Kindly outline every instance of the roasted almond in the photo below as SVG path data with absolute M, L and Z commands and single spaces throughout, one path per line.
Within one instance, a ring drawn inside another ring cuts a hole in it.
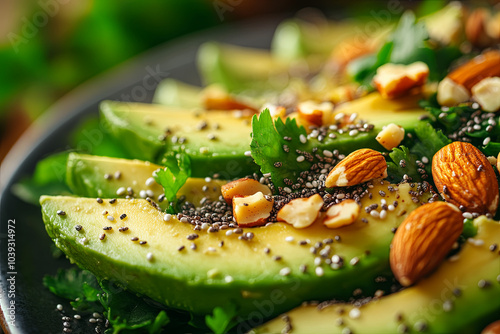
M 490 163 L 484 154 L 472 144 L 463 142 L 454 142 L 440 149 L 434 156 L 432 162 L 432 173 L 435 184 L 438 190 L 446 201 L 455 205 L 468 212 L 476 212 L 482 214 L 490 213 L 495 214 L 498 204 L 499 190 L 495 173 Z
M 387 164 L 383 156 L 380 152 L 370 149 L 360 149 L 353 152 L 346 157 L 331 170 L 325 181 L 325 186 L 329 188 L 334 187 L 352 186 L 374 179 L 387 177 Z
M 430 204 L 426 204 L 413 211 L 403 222 L 398 228 L 393 239 L 390 251 L 390 262 L 391 268 L 397 280 L 404 286 L 410 286 L 434 270 L 440 264 L 451 249 L 463 230 L 463 219 L 461 211 L 452 204 L 441 202 L 435 202 Z
M 485 78 L 491 77 L 500 76 L 500 50 L 491 50 L 477 56 L 466 63 L 460 66 L 450 73 L 439 83 L 437 91 L 437 100 L 441 105 L 452 106 L 459 103 L 467 101 L 470 97 L 472 87 Z

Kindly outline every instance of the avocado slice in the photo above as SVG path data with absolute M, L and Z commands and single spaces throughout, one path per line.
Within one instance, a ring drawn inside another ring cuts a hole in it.
M 134 197 L 150 197 L 156 200 L 164 193 L 164 188 L 152 179 L 154 171 L 164 167 L 145 161 L 133 160 L 69 153 L 66 172 L 66 183 L 73 193 L 79 196 L 86 197 L 114 198 L 112 197 L 124 198 L 128 195 Z M 196 205 L 204 198 L 212 200 L 217 200 L 220 194 L 220 187 L 227 182 L 220 180 L 207 180 L 200 178 L 189 178 L 178 192 L 177 197 L 185 196 L 187 200 Z M 168 205 L 167 201 L 158 203 L 164 210 Z M 131 188 L 132 192 L 128 193 L 127 188 Z M 119 177 L 115 176 L 119 172 Z
M 321 24 L 308 22 L 295 18 L 286 20 L 279 24 L 275 32 L 271 45 L 271 51 L 272 55 L 279 59 L 292 60 L 303 59 L 311 55 L 320 56 L 324 60 L 339 43 L 358 34 L 362 26 L 360 22 L 345 20 L 341 22 L 325 22 Z
M 181 150 L 188 154 L 191 160 L 192 176 L 197 177 L 203 177 L 217 173 L 224 179 L 232 179 L 238 176 L 248 175 L 258 171 L 258 166 L 244 153 L 250 149 L 251 134 L 250 117 L 235 117 L 231 111 L 202 111 L 198 110 L 190 111 L 178 108 L 170 108 L 157 105 L 103 101 L 101 105 L 101 117 L 108 126 L 112 134 L 128 148 L 135 158 L 161 163 L 162 157 L 166 152 Z
M 289 64 L 279 59 L 274 58 L 269 51 L 260 49 L 251 48 L 236 46 L 214 42 L 208 42 L 201 45 L 198 51 L 197 58 L 197 64 L 205 85 L 217 83 L 226 89 L 230 92 L 240 92 L 244 90 L 260 91 L 271 90 L 281 90 L 287 87 L 288 81 L 288 74 Z M 271 80 L 269 79 L 278 76 L 284 77 L 286 80 Z
M 74 262 L 102 278 L 111 279 L 137 293 L 141 293 L 165 305 L 198 313 L 210 313 L 215 306 L 228 302 L 235 303 L 243 320 L 257 312 L 259 316 L 267 318 L 299 305 L 305 300 L 321 300 L 333 298 L 349 298 L 358 288 L 370 296 L 378 287 L 375 278 L 389 272 L 389 247 L 393 234 L 392 230 L 419 204 L 412 201 L 417 185 L 403 184 L 397 186 L 378 180 L 370 189 L 371 195 L 362 198 L 362 207 L 381 202 L 382 196 L 389 204 L 396 200 L 400 204 L 384 218 L 374 218 L 364 210 L 353 224 L 339 229 L 328 229 L 319 222 L 306 229 L 297 229 L 285 223 L 276 223 L 257 228 L 242 228 L 242 234 L 231 228 L 213 234 L 206 230 L 194 231 L 191 223 L 178 221 L 175 216 L 164 222 L 164 214 L 142 199 L 119 199 L 110 203 L 108 199 L 99 204 L 95 199 L 85 198 L 44 196 L 40 200 L 46 230 L 57 246 Z M 333 270 L 324 260 L 335 254 L 345 258 L 344 266 Z M 253 237 L 244 241 L 237 237 L 251 232 Z M 427 200 L 428 194 L 424 192 L 417 202 Z M 193 241 L 188 238 L 193 232 L 199 235 Z M 127 231 L 118 231 L 123 226 L 129 227 Z M 323 257 L 321 265 L 314 263 Z M 301 272 L 302 265 L 310 268 Z M 112 230 L 102 230 L 111 225 Z M 139 241 L 148 241 L 143 246 Z M 126 213 L 125 219 L 118 218 Z M 111 222 L 107 216 L 115 218 Z M 137 236 L 137 241 L 130 240 Z M 190 248 L 195 243 L 196 249 Z
M 183 149 L 191 157 L 192 177 L 202 177 L 216 173 L 222 178 L 227 180 L 248 175 L 258 171 L 258 167 L 246 153 L 250 151 L 251 127 L 249 117 L 236 117 L 232 111 L 189 111 L 184 109 L 147 104 L 106 101 L 101 104 L 101 117 L 108 126 L 111 134 L 124 144 L 135 158 L 162 163 L 162 156 L 168 152 Z M 385 150 L 375 139 L 382 126 L 393 122 L 405 128 L 407 132 L 412 132 L 420 117 L 428 113 L 417 106 L 420 95 L 409 96 L 394 100 L 383 99 L 379 93 L 372 93 L 358 100 L 341 105 L 335 110 L 346 113 L 356 113 L 359 119 L 363 119 L 376 125 L 372 131 L 352 135 L 347 131 L 342 134 L 335 132 L 335 138 L 325 137 L 321 142 L 316 138 L 311 138 L 314 147 L 324 150 L 337 150 L 346 154 L 360 148 L 371 148 L 383 151 Z M 188 138 L 185 142 L 171 142 L 173 138 Z M 171 133 L 163 140 L 167 127 Z M 208 140 L 209 135 L 215 136 L 215 140 Z M 201 124 L 206 124 L 206 128 L 200 130 Z
M 203 88 L 187 84 L 171 78 L 168 78 L 161 81 L 156 89 L 153 99 L 153 103 L 161 104 L 166 106 L 183 108 L 188 109 L 203 108 L 200 97 Z
M 290 333 L 397 333 L 419 331 L 426 327 L 426 332 L 437 333 L 469 333 L 478 332 L 489 323 L 497 319 L 500 312 L 500 254 L 498 250 L 500 239 L 500 223 L 482 216 L 473 221 L 478 230 L 475 240 L 481 240 L 485 244 L 466 243 L 458 255 L 447 260 L 431 275 L 414 286 L 393 294 L 373 300 L 365 305 L 357 306 L 350 304 L 336 304 L 320 309 L 316 306 L 302 306 L 287 313 L 292 329 Z M 255 329 L 253 333 L 280 333 L 287 325 L 281 318 L 277 318 Z M 497 244 L 496 249 L 490 251 L 489 246 Z

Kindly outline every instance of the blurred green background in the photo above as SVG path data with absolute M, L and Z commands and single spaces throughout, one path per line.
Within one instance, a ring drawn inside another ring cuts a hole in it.
M 187 33 L 237 20 L 268 14 L 293 13 L 307 6 L 314 6 L 331 13 L 338 11 L 346 15 L 357 14 L 361 11 L 369 12 L 387 6 L 387 1 L 367 1 L 362 2 L 277 0 L 267 1 L 240 0 L 42 0 L 0 0 L 0 129 L 1 137 L 0 162 L 15 141 L 29 125 L 34 120 L 59 98 L 84 81 L 154 46 Z M 434 0 L 428 2 L 433 7 L 441 6 L 448 1 Z M 412 8 L 421 1 L 405 1 Z

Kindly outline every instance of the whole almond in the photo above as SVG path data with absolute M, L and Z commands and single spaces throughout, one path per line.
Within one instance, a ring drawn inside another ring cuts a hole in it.
M 370 149 L 360 149 L 353 152 L 346 157 L 331 170 L 325 181 L 325 186 L 329 188 L 335 187 L 353 186 L 377 178 L 385 178 L 387 175 L 387 164 L 384 157 L 380 152 Z
M 445 202 L 433 202 L 435 203 L 426 204 L 413 211 L 403 222 L 398 228 L 393 239 L 390 252 L 390 262 L 391 268 L 397 280 L 404 286 L 410 286 L 431 272 L 440 264 L 451 249 L 453 245 L 460 235 L 463 229 L 463 220 L 461 211 L 453 205 Z
M 438 190 L 446 201 L 455 205 L 468 212 L 476 212 L 482 214 L 490 213 L 495 214 L 497 209 L 499 194 L 498 184 L 494 170 L 486 157 L 482 152 L 470 143 L 460 142 L 454 142 L 440 149 L 434 156 L 432 162 L 432 173 L 435 184 Z
M 490 50 L 475 57 L 448 74 L 447 78 L 449 78 L 455 82 L 465 87 L 469 92 L 473 86 L 485 78 L 489 77 L 500 76 L 500 50 Z

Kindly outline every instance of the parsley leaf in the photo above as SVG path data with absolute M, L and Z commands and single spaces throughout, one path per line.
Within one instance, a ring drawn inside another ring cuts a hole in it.
M 236 325 L 235 316 L 237 315 L 236 308 L 233 304 L 228 304 L 223 307 L 215 307 L 213 311 L 213 315 L 207 315 L 205 318 L 206 325 L 216 334 L 225 334 L 230 329 Z
M 178 153 L 174 155 L 170 155 L 165 158 L 165 162 L 166 167 L 156 172 L 154 176 L 156 182 L 163 186 L 167 200 L 175 205 L 177 201 L 176 195 L 179 190 L 185 183 L 191 174 L 191 165 L 189 156 L 184 153 Z
M 268 109 L 265 109 L 259 116 L 255 115 L 252 120 L 252 131 L 251 152 L 255 161 L 260 167 L 262 174 L 271 173 L 271 178 L 275 186 L 285 186 L 284 179 L 296 180 L 300 171 L 309 169 L 313 162 L 306 159 L 302 162 L 297 162 L 297 157 L 303 154 L 297 152 L 297 150 L 307 152 L 311 150 L 307 141 L 305 144 L 300 141 L 300 136 L 307 136 L 304 126 L 298 126 L 295 119 L 287 118 L 285 123 L 278 117 L 274 122 Z M 285 144 L 289 151 L 288 153 L 284 151 Z M 285 136 L 291 140 L 284 140 Z

